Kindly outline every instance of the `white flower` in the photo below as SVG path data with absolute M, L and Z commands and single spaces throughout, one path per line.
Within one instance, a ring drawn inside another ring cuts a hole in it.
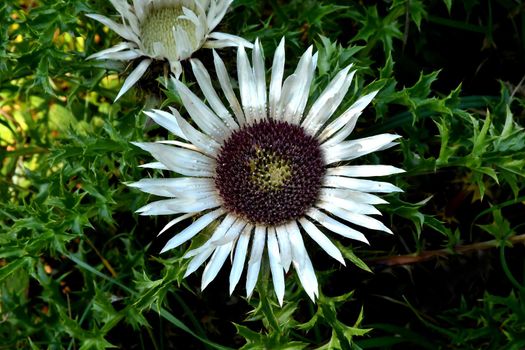
M 247 47 L 253 47 L 249 42 L 237 36 L 218 32 L 211 32 L 219 24 L 233 0 L 133 0 L 133 5 L 128 4 L 128 0 L 110 0 L 122 18 L 122 23 L 118 23 L 107 17 L 97 14 L 85 15 L 102 23 L 114 31 L 125 40 L 117 45 L 89 56 L 88 59 L 104 59 L 128 61 L 142 57 L 141 61 L 125 81 L 115 100 L 119 99 L 127 91 L 141 78 L 154 59 L 168 61 L 172 72 L 178 77 L 182 71 L 180 61 L 187 59 L 196 51 L 202 47 L 215 48 L 243 45 Z
M 147 193 L 169 198 L 150 203 L 137 211 L 143 215 L 179 215 L 163 228 L 162 233 L 183 220 L 191 218 L 196 219 L 167 242 L 162 252 L 175 248 L 191 239 L 209 226 L 214 232 L 203 245 L 186 253 L 185 257 L 191 258 L 186 273 L 186 277 L 208 260 L 202 276 L 202 290 L 214 279 L 227 258 L 231 255 L 230 294 L 238 284 L 247 259 L 246 291 L 249 297 L 253 291 L 262 264 L 268 260 L 278 301 L 282 306 L 285 289 L 284 274 L 293 265 L 306 292 L 313 301 L 318 294 L 318 284 L 313 266 L 303 243 L 304 235 L 316 242 L 329 255 L 345 265 L 342 254 L 327 236 L 337 235 L 369 243 L 357 226 L 392 233 L 382 222 L 370 216 L 381 214 L 373 205 L 388 203 L 372 193 L 399 192 L 399 188 L 389 183 L 362 179 L 399 173 L 404 170 L 386 165 L 348 165 L 350 160 L 394 146 L 398 135 L 384 134 L 346 141 L 352 131 L 360 114 L 376 95 L 376 91 L 361 97 L 338 117 L 331 118 L 348 90 L 354 75 L 350 65 L 339 72 L 305 112 L 318 54 L 313 55 L 311 46 L 303 55 L 294 73 L 283 82 L 284 62 L 284 39 L 275 52 L 269 89 L 266 85 L 263 52 L 259 42 L 255 43 L 251 66 L 243 46 L 238 48 L 237 67 L 241 104 L 236 98 L 224 63 L 214 51 L 214 61 L 218 79 L 230 109 L 226 108 L 213 86 L 210 76 L 200 61 L 192 58 L 191 65 L 199 86 L 209 106 L 179 81 L 173 80 L 193 124 L 188 123 L 174 108 L 170 113 L 159 110 L 146 112 L 154 121 L 174 134 L 178 140 L 134 144 L 151 154 L 157 161 L 143 167 L 174 171 L 177 177 L 160 179 L 143 179 L 130 185 Z

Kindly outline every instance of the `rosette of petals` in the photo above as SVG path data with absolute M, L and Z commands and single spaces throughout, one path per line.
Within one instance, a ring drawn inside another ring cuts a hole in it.
M 229 257 L 231 261 L 230 294 L 234 290 L 246 268 L 246 294 L 251 296 L 263 264 L 268 264 L 277 298 L 282 306 L 285 293 L 285 275 L 292 265 L 305 291 L 313 301 L 318 295 L 319 289 L 315 271 L 305 246 L 305 240 L 312 240 L 331 257 L 343 264 L 345 259 L 332 240 L 343 237 L 369 243 L 360 228 L 393 233 L 376 216 L 380 214 L 375 205 L 388 203 L 376 193 L 400 192 L 400 188 L 388 182 L 364 179 L 402 173 L 401 169 L 387 165 L 359 165 L 356 160 L 360 157 L 392 147 L 400 136 L 393 134 L 381 134 L 364 138 L 348 139 L 359 116 L 376 95 L 377 91 L 359 97 L 341 114 L 333 116 L 347 94 L 355 72 L 350 65 L 338 72 L 315 101 L 309 101 L 310 88 L 316 69 L 317 56 L 310 47 L 302 56 L 293 74 L 283 80 L 285 60 L 283 39 L 274 54 L 270 80 L 267 86 L 263 51 L 258 41 L 253 48 L 251 64 L 243 46 L 239 47 L 237 57 L 237 73 L 240 101 L 235 93 L 229 75 L 221 58 L 214 52 L 215 72 L 222 91 L 214 89 L 210 74 L 199 60 L 191 59 L 191 67 L 207 104 L 182 83 L 174 79 L 174 83 L 191 122 L 186 121 L 177 110 L 166 111 L 154 110 L 146 112 L 154 121 L 175 135 L 177 140 L 134 144 L 152 155 L 157 161 L 144 166 L 173 171 L 173 178 L 143 179 L 130 185 L 145 192 L 166 198 L 146 205 L 138 210 L 142 215 L 174 215 L 161 234 L 187 218 L 192 220 L 182 231 L 174 233 L 161 252 L 178 247 L 202 232 L 212 232 L 206 243 L 185 253 L 189 260 L 186 277 L 206 263 L 202 276 L 202 290 L 214 279 Z
M 248 47 L 252 46 L 249 42 L 235 35 L 213 31 L 223 18 L 233 0 L 133 0 L 132 5 L 126 0 L 109 0 L 120 15 L 120 22 L 99 14 L 87 14 L 87 16 L 100 22 L 121 36 L 124 40 L 114 46 L 91 55 L 87 59 L 104 59 L 122 61 L 140 61 L 126 79 L 115 100 L 119 99 L 127 91 L 142 77 L 154 60 L 167 61 L 173 73 L 178 77 L 183 70 L 180 61 L 188 59 L 193 53 L 202 47 L 213 48 L 219 48 L 242 45 Z

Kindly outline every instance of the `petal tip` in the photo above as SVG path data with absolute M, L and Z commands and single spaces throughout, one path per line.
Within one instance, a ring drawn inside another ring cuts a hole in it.
M 166 252 L 171 249 L 170 247 L 166 246 L 164 247 L 163 247 L 159 253 L 160 254 L 162 254 Z

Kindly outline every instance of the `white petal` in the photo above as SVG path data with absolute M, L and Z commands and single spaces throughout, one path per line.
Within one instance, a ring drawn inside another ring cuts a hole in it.
M 298 250 L 294 251 L 295 247 L 293 245 L 302 244 L 302 236 L 296 221 L 291 221 L 286 224 L 286 230 L 288 234 L 290 243 L 290 247 L 292 252 L 292 259 L 297 263 L 302 265 L 307 255 L 301 254 L 304 251 Z
M 166 129 L 175 135 L 185 140 L 189 140 L 185 135 L 180 128 L 174 115 L 162 110 L 155 109 L 150 111 L 144 111 L 145 114 L 152 119 L 159 125 Z
M 156 141 L 153 143 L 174 146 L 185 149 L 197 152 L 202 153 L 202 150 L 190 143 L 178 141 L 176 140 L 158 140 L 160 141 Z
M 163 43 L 159 42 L 154 42 L 152 46 L 152 52 L 151 56 L 160 60 L 161 60 L 168 55 L 166 46 Z
M 294 73 L 285 80 L 281 93 L 281 96 L 277 113 L 283 115 L 284 120 L 295 124 L 299 124 L 303 112 L 308 98 L 311 83 L 315 68 L 312 55 L 312 48 L 311 45 L 302 56 Z
M 326 174 L 334 176 L 359 177 L 365 177 L 384 176 L 406 172 L 402 169 L 387 165 L 357 165 L 355 166 L 340 166 L 332 168 L 328 168 Z
M 184 7 L 182 9 L 184 14 L 183 16 L 179 16 L 178 19 L 185 19 L 189 21 L 195 25 L 195 28 L 199 28 L 201 24 L 201 22 L 196 14 L 192 11 L 186 7 L 182 6 Z
M 325 252 L 332 257 L 338 261 L 342 264 L 345 265 L 344 259 L 339 249 L 327 238 L 325 234 L 320 231 L 314 224 L 303 217 L 299 219 L 299 222 L 305 231 Z
M 247 297 L 250 297 L 255 287 L 258 277 L 260 269 L 261 264 L 262 256 L 264 249 L 266 237 L 266 227 L 262 226 L 256 226 L 255 231 L 254 238 L 252 242 L 250 259 L 249 260 L 247 270 L 246 285 Z
M 219 208 L 204 215 L 200 217 L 194 222 L 189 226 L 169 240 L 161 251 L 160 253 L 163 253 L 169 250 L 177 247 L 192 238 L 220 216 L 225 213 L 223 208 Z
M 181 215 L 176 218 L 172 220 L 167 224 L 164 227 L 157 235 L 158 236 L 165 232 L 170 228 L 176 224 L 184 220 L 194 216 L 198 214 L 198 212 L 193 212 L 195 213 L 189 213 L 182 215 Z
M 139 50 L 129 50 L 127 51 L 122 51 L 110 53 L 107 53 L 102 56 L 96 58 L 100 59 L 104 59 L 120 61 L 130 61 L 145 55 L 144 54 L 143 52 Z M 90 56 L 89 58 L 95 58 Z
M 217 74 L 218 79 L 225 96 L 229 103 L 230 107 L 233 111 L 240 125 L 242 125 L 245 123 L 245 119 L 244 114 L 232 87 L 230 78 L 227 71 L 223 61 L 218 54 L 214 50 L 213 52 L 215 69 Z
M 140 63 L 130 74 L 126 79 L 123 84 L 123 85 L 120 90 L 115 99 L 116 102 L 124 93 L 125 93 L 141 78 L 148 68 L 152 62 L 152 60 L 150 59 L 145 59 L 140 62 Z
M 213 180 L 208 178 L 181 177 L 179 178 L 146 178 L 133 183 L 128 184 L 129 187 L 137 188 L 144 192 L 160 196 L 169 197 L 201 198 L 202 198 L 199 193 L 215 192 L 215 188 Z
M 103 50 L 102 50 L 87 57 L 87 59 L 106 59 L 105 55 L 123 51 L 123 50 L 127 50 L 135 48 L 136 46 L 135 44 L 128 42 L 122 42 L 110 48 Z
M 172 112 L 175 117 L 177 123 L 185 137 L 188 140 L 200 150 L 200 151 L 213 158 L 217 157 L 218 150 L 220 149 L 220 145 L 214 140 L 209 136 L 201 132 L 196 129 L 190 124 L 174 109 L 170 108 Z
M 241 95 L 241 100 L 246 120 L 246 122 L 250 124 L 256 121 L 258 116 L 257 109 L 257 93 L 255 85 L 255 78 L 247 56 L 244 47 L 240 46 L 237 52 L 237 71 L 239 84 L 239 88 Z
M 203 131 L 214 138 L 216 140 L 222 140 L 228 136 L 231 132 L 218 116 L 216 116 L 211 109 L 207 106 L 192 92 L 183 84 L 179 81 L 174 79 L 174 82 L 184 105 L 191 117 L 199 127 Z
M 222 1 L 217 4 L 216 1 L 212 0 L 211 5 L 215 5 L 216 5 L 213 9 L 210 5 L 210 9 L 208 13 L 207 23 L 208 25 L 209 31 L 212 31 L 218 24 L 221 21 L 229 7 L 230 3 L 231 5 L 232 0 L 224 1 Z
M 197 270 L 212 254 L 215 251 L 216 247 L 208 247 L 208 248 L 202 251 L 192 259 L 191 260 L 185 272 L 184 277 L 185 278 Z
M 298 75 L 294 73 L 288 76 L 285 80 L 283 84 L 281 89 L 281 93 L 277 107 L 275 113 L 275 119 L 285 121 L 292 124 L 293 117 L 294 115 L 292 111 L 292 101 L 294 98 L 294 92 L 298 89 L 297 87 L 299 79 Z
M 208 41 L 202 46 L 208 48 L 217 48 L 232 47 L 243 46 L 246 48 L 253 48 L 253 44 L 246 40 L 238 36 L 230 34 L 218 32 L 214 32 L 208 35 L 208 39 L 213 39 Z
M 319 291 L 318 282 L 316 277 L 315 272 L 310 259 L 305 250 L 304 246 L 295 247 L 295 249 L 304 249 L 306 256 L 305 260 L 304 265 L 300 266 L 293 264 L 297 272 L 302 285 L 305 290 L 312 301 L 315 302 L 316 297 L 318 297 Z
M 170 68 L 171 72 L 174 74 L 175 78 L 175 79 L 179 79 L 179 78 L 183 71 L 182 64 L 177 60 L 169 60 Z
M 223 265 L 229 254 L 233 246 L 233 241 L 217 247 L 206 267 L 203 273 L 201 285 L 201 290 L 204 290 L 207 286 L 217 275 L 219 271 Z
M 333 197 L 333 196 L 344 199 L 347 199 L 357 203 L 374 205 L 379 204 L 388 204 L 388 202 L 378 196 L 367 193 L 356 191 L 344 189 L 336 188 L 322 188 L 320 196 L 323 197 Z
M 184 29 L 178 26 L 174 26 L 172 29 L 174 41 L 177 42 L 176 51 L 176 57 L 180 60 L 184 60 L 190 57 L 195 50 L 195 48 L 193 45 L 188 32 Z
M 384 193 L 399 192 L 403 192 L 403 190 L 396 186 L 386 182 L 382 182 L 369 180 L 357 179 L 345 177 L 335 176 L 325 176 L 323 182 L 323 186 L 328 187 L 340 188 L 353 190 L 363 192 L 377 192 Z
M 355 125 L 357 118 L 373 99 L 379 91 L 375 91 L 359 98 L 356 102 L 325 128 L 319 136 L 319 140 L 322 142 L 330 137 L 335 133 L 346 125 L 351 124 Z M 353 125 L 348 132 L 348 136 L 353 129 Z
M 230 296 L 234 290 L 240 279 L 244 266 L 247 254 L 251 233 L 253 226 L 251 225 L 247 225 L 240 236 L 237 242 L 231 270 L 229 279 L 230 289 Z
M 245 46 L 245 40 L 241 38 L 238 38 L 240 39 L 236 41 L 228 40 L 209 40 L 204 43 L 202 47 L 204 48 L 211 49 L 220 49 L 228 47 L 232 47 Z
M 218 10 L 217 7 L 217 0 L 203 0 L 201 4 L 202 4 L 203 9 L 205 9 L 207 13 L 206 23 L 206 27 L 212 24 L 213 20 L 215 17 Z M 212 30 L 214 29 L 210 29 L 210 31 Z
M 152 169 L 165 170 L 169 170 L 165 165 L 159 162 L 150 162 L 152 163 L 147 163 L 140 165 L 139 166 L 139 167 L 144 168 Z
M 315 297 L 318 296 L 318 284 L 312 264 L 305 248 L 303 240 L 296 222 L 292 221 L 290 226 L 294 229 L 289 230 L 292 253 L 292 257 L 293 263 L 301 283 L 311 300 L 315 302 Z
M 209 34 L 209 30 L 206 22 L 206 17 L 205 13 L 201 12 L 200 9 L 196 9 L 195 13 L 196 17 L 195 19 L 194 17 L 195 28 L 194 26 L 195 32 L 195 37 L 198 41 L 198 46 L 201 47 L 205 43 L 207 35 Z
M 123 19 L 124 22 L 128 22 L 131 26 L 134 32 L 138 34 L 139 32 L 138 18 L 137 17 L 133 12 L 133 11 L 130 5 L 125 1 L 114 0 L 110 0 L 110 1 L 115 8 L 121 15 Z
M 189 0 L 191 1 L 184 0 L 182 1 L 186 1 L 187 6 L 194 6 L 195 11 L 200 20 L 201 22 L 202 20 L 202 25 L 206 27 L 206 31 L 209 31 L 208 28 L 206 17 L 206 13 L 212 11 L 213 11 L 213 9 L 209 9 L 210 5 L 210 0 L 203 0 L 197 1 Z M 169 3 L 171 1 L 169 0 L 163 0 Z
M 314 71 L 315 71 L 316 67 L 317 67 L 318 57 L 318 52 L 316 52 L 312 55 L 311 70 Z
M 321 147 L 325 155 L 325 160 L 326 164 L 331 164 L 336 162 L 352 160 L 367 154 L 377 151 L 385 149 L 384 147 L 391 144 L 393 140 L 400 138 L 400 135 L 390 134 L 381 134 L 359 139 L 341 142 L 337 144 L 331 145 L 322 144 Z
M 322 196 L 316 204 L 317 207 L 328 210 L 329 212 L 332 207 L 337 207 L 353 212 L 363 214 L 371 214 L 382 215 L 376 208 L 371 205 L 356 202 L 350 199 L 340 198 L 336 196 Z
M 381 222 L 371 217 L 361 214 L 351 212 L 338 207 L 332 207 L 326 210 L 344 220 L 356 225 L 358 225 L 369 229 L 383 231 L 392 234 L 392 231 Z
M 170 170 L 186 176 L 213 177 L 214 175 L 214 160 L 200 153 L 190 150 L 158 143 L 131 142 L 135 145 L 148 152 L 158 161 L 162 163 Z
M 379 148 L 377 151 L 380 151 L 388 149 L 395 146 L 399 145 L 399 142 L 391 142 L 389 143 L 388 143 Z
M 278 242 L 274 230 L 270 229 L 268 231 L 268 240 L 267 244 L 269 260 L 272 277 L 273 284 L 276 295 L 280 305 L 282 306 L 283 304 L 285 288 L 284 276 L 284 272 L 280 254 Z
M 284 73 L 285 55 L 284 45 L 285 43 L 285 38 L 283 37 L 280 42 L 274 54 L 269 91 L 269 114 L 271 119 L 277 120 L 279 116 L 276 116 L 276 111 L 281 94 L 283 74 Z
M 354 74 L 355 72 L 348 74 L 348 72 L 353 65 L 349 65 L 335 76 L 311 107 L 308 114 L 302 124 L 312 135 L 315 135 L 328 119 L 335 111 L 343 99 L 347 92 Z
M 329 147 L 339 143 L 347 139 L 347 137 L 351 134 L 355 127 L 358 119 L 361 114 L 362 113 L 358 113 L 353 115 L 343 127 L 336 133 L 325 142 L 321 145 L 324 147 Z M 322 142 L 323 138 L 320 136 L 318 136 L 318 140 Z M 325 127 L 324 130 L 329 130 L 329 127 Z
M 215 228 L 212 235 L 204 244 L 199 247 L 189 251 L 185 253 L 184 258 L 188 258 L 199 254 L 203 251 L 208 249 L 211 247 L 217 247 L 217 245 L 211 243 L 218 240 L 224 237 L 232 227 L 237 219 L 233 214 L 227 214 L 220 224 Z
M 219 207 L 221 203 L 220 199 L 217 196 L 211 195 L 205 199 L 207 200 L 188 198 L 178 198 L 155 201 L 148 204 L 138 209 L 136 212 L 143 216 L 150 215 L 168 215 L 184 213 L 199 212 L 208 209 Z
M 186 30 L 178 26 L 174 26 L 172 29 L 174 39 L 173 40 L 177 43 L 176 48 L 177 53 L 176 53 L 178 60 L 183 60 L 189 58 L 194 51 L 194 48 L 188 33 Z
M 133 0 L 133 7 L 138 20 L 139 19 L 141 21 L 144 16 L 144 8 L 146 0 Z
M 225 244 L 229 242 L 234 241 L 238 238 L 241 232 L 244 228 L 246 226 L 246 222 L 245 221 L 241 219 L 237 219 L 235 223 L 227 230 L 223 237 L 217 238 L 212 238 L 209 240 L 209 244 L 218 246 L 221 245 Z
M 292 260 L 290 244 L 288 233 L 285 226 L 278 226 L 272 229 L 274 229 L 277 235 L 282 263 L 285 272 L 288 272 Z
M 223 104 L 212 85 L 210 76 L 207 71 L 203 64 L 199 60 L 195 59 L 191 59 L 190 62 L 195 76 L 197 80 L 198 84 L 206 99 L 214 111 L 224 122 L 228 128 L 233 130 L 238 129 L 238 125 L 231 116 L 229 112 Z
M 311 208 L 307 213 L 307 215 L 329 230 L 335 233 L 339 234 L 344 237 L 356 240 L 369 244 L 368 240 L 366 238 L 362 233 L 351 228 L 333 219 L 327 215 L 323 213 L 317 209 Z
M 136 34 L 128 27 L 124 25 L 117 23 L 110 19 L 104 16 L 96 14 L 86 14 L 87 17 L 94 19 L 105 25 L 112 30 L 125 39 L 133 42 L 139 45 L 140 40 Z
M 266 106 L 267 102 L 265 69 L 264 62 L 264 53 L 260 43 L 257 38 L 252 54 L 253 70 L 253 74 L 255 81 L 255 88 L 257 99 L 255 102 L 255 107 L 258 115 L 258 119 L 261 120 L 266 119 Z

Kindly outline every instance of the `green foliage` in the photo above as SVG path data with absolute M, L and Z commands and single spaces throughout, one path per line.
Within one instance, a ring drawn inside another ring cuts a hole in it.
M 200 292 L 198 276 L 184 279 L 186 245 L 159 257 L 159 244 L 167 237 L 155 237 L 167 220 L 136 216 L 133 212 L 149 200 L 148 195 L 129 189 L 125 184 L 156 173 L 139 168 L 144 156 L 129 142 L 170 137 L 147 121 L 142 109 L 180 106 L 179 96 L 154 72 L 116 103 L 112 102 L 131 67 L 121 63 L 85 60 L 87 56 L 118 43 L 118 36 L 84 15 L 93 12 L 114 16 L 114 9 L 104 0 L 3 0 L 0 4 L 0 268 L 0 349 L 102 349 L 113 348 L 170 349 L 188 343 L 187 349 L 388 349 L 392 348 L 515 349 L 525 348 L 523 229 L 525 154 L 523 66 L 506 63 L 525 62 L 524 11 L 521 2 L 499 1 L 403 0 L 368 2 L 333 0 L 316 1 L 236 0 L 218 29 L 250 39 L 260 38 L 265 48 L 267 63 L 282 35 L 287 39 L 287 73 L 291 73 L 297 59 L 310 44 L 319 52 L 317 74 L 311 94 L 316 98 L 338 71 L 351 63 L 359 71 L 338 112 L 346 110 L 360 95 L 379 89 L 379 93 L 357 124 L 353 138 L 391 131 L 402 135 L 401 146 L 365 157 L 368 164 L 394 164 L 407 172 L 391 180 L 406 192 L 384 197 L 390 204 L 380 206 L 383 222 L 395 232 L 393 236 L 372 234 L 370 247 L 346 240 L 334 241 L 348 262 L 346 268 L 331 260 L 312 243 L 309 247 L 320 283 L 320 297 L 316 304 L 310 302 L 294 273 L 287 274 L 285 304 L 279 307 L 265 266 L 255 292 L 248 300 L 237 289 L 231 298 L 225 285 L 227 277 L 219 275 L 217 285 Z M 446 31 L 467 36 L 479 46 L 458 53 Z M 450 286 L 449 303 L 433 305 L 447 298 L 433 295 L 424 284 Z M 464 54 L 473 72 L 454 71 L 448 63 L 462 60 Z M 229 68 L 234 67 L 234 51 L 226 49 L 220 52 Z M 396 267 L 399 256 L 419 260 L 416 264 Z M 475 266 L 463 274 L 455 269 L 466 261 Z M 210 53 L 198 53 L 205 63 Z M 446 270 L 446 278 L 438 279 L 440 270 Z M 463 279 L 466 285 L 452 283 Z

